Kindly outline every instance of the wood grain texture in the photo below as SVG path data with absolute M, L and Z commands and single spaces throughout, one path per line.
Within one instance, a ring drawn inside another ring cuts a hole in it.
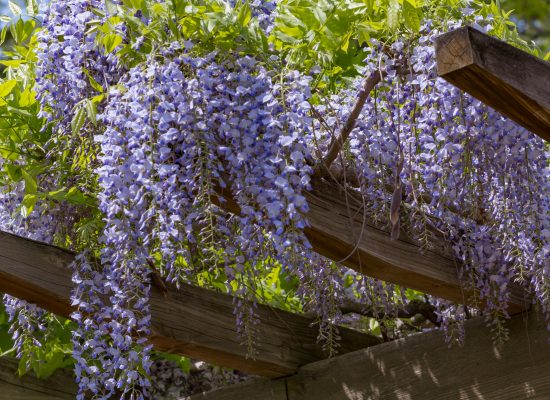
M 439 36 L 435 42 L 437 67 L 439 75 L 454 85 L 467 92 L 546 140 L 550 142 L 550 64 L 495 38 L 489 36 L 471 27 L 464 27 Z
M 287 396 L 286 383 L 284 379 L 271 380 L 263 379 L 237 384 L 205 393 L 193 395 L 180 400 L 265 400 L 287 400 Z M 321 397 L 319 400 L 323 400 Z
M 423 251 L 418 243 L 402 234 L 399 240 L 391 240 L 390 234 L 374 224 L 364 216 L 362 202 L 357 193 L 343 190 L 332 184 L 316 182 L 313 190 L 306 195 L 310 209 L 307 216 L 311 226 L 304 231 L 315 251 L 327 257 L 366 275 L 414 289 L 460 303 L 467 303 L 471 293 L 463 291 L 459 276 L 460 263 L 445 249 L 445 243 L 435 244 L 435 251 Z M 514 287 L 512 291 L 512 303 L 509 310 L 513 314 L 528 308 L 522 289 Z
M 18 360 L 3 356 L 0 360 L 0 399 L 7 400 L 74 400 L 77 392 L 77 388 L 72 374 L 66 371 L 57 371 L 50 377 L 46 380 L 38 379 L 31 373 L 19 377 L 17 373 L 18 365 Z
M 483 321 L 472 321 L 468 324 L 466 344 L 463 348 L 455 347 L 449 349 L 442 335 L 436 332 L 421 334 L 329 360 L 312 364 L 302 368 L 298 375 L 287 380 L 289 400 L 312 400 L 320 398 L 324 400 L 411 400 L 422 399 L 455 400 L 489 400 L 550 399 L 550 348 L 546 326 L 533 314 L 526 319 L 521 315 L 514 317 L 510 324 L 510 340 L 501 348 L 494 346 Z
M 296 371 L 299 366 L 327 357 L 317 342 L 317 331 L 312 319 L 260 305 L 256 309 L 260 321 L 255 338 L 258 344 L 256 360 L 247 358 L 246 347 L 241 345 L 241 341 L 236 331 L 232 297 L 227 295 L 190 285 L 182 285 L 181 290 L 170 288 L 165 296 L 154 291 L 151 298 L 152 326 L 152 343 L 160 350 L 178 353 L 217 365 L 233 368 L 260 376 L 275 377 L 288 375 Z M 50 311 L 68 317 L 71 311 L 70 298 L 72 283 L 68 266 L 74 258 L 74 253 L 0 231 L 0 291 L 37 304 Z M 378 338 L 343 328 L 339 331 L 342 337 L 341 353 L 357 350 L 380 342 Z
M 441 333 L 437 332 L 424 333 L 311 364 L 301 368 L 298 374 L 284 379 L 286 392 L 285 400 L 424 400 L 428 399 L 447 400 L 489 400 L 550 399 L 550 347 L 545 323 L 534 313 L 515 316 L 509 323 L 510 340 L 500 347 L 492 343 L 488 329 L 482 320 L 469 321 L 466 328 L 467 338 L 465 346 L 448 348 Z M 200 400 L 253 400 L 263 398 L 247 395 L 251 393 L 266 393 L 266 381 L 261 381 L 254 387 L 255 383 L 248 383 L 246 387 L 239 385 L 201 396 Z M 281 380 L 277 380 L 272 388 L 281 387 Z

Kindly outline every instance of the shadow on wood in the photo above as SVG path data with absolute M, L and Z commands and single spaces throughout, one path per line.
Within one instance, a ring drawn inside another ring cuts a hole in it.
M 218 390 L 206 394 L 192 396 L 192 400 L 250 400 L 262 398 L 273 393 L 272 400 L 456 400 L 493 400 L 550 399 L 550 348 L 546 324 L 533 313 L 515 316 L 507 325 L 510 331 L 510 339 L 502 346 L 495 346 L 491 340 L 490 333 L 483 320 L 471 320 L 466 325 L 466 342 L 464 348 L 454 347 L 449 349 L 441 332 L 424 333 L 311 364 L 304 367 L 294 376 L 273 381 L 271 386 L 265 380 Z M 285 386 L 285 393 L 281 395 L 281 386 Z

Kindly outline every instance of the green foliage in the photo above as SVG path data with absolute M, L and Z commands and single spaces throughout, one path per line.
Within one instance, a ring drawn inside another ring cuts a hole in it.
M 9 331 L 10 325 L 8 321 L 8 316 L 4 309 L 3 304 L 0 304 L 0 357 L 5 356 L 14 356 L 14 344 L 11 335 L 8 331 Z
M 37 346 L 36 337 L 23 335 L 23 346 L 18 371 L 19 375 L 24 375 L 28 370 L 32 371 L 37 377 L 45 379 L 52 375 L 57 369 L 70 367 L 74 362 L 72 355 L 71 333 L 75 326 L 71 321 L 59 318 L 49 313 L 47 317 L 46 331 L 38 334 L 39 344 Z M 15 352 L 14 343 L 9 332 L 10 325 L 8 321 L 8 316 L 2 305 L 0 308 L 0 356 L 6 356 L 15 357 Z
M 534 43 L 540 48 L 542 53 L 546 52 L 544 59 L 550 60 L 550 3 L 546 0 L 531 0 L 527 1 L 519 0 L 500 0 L 500 4 L 503 9 L 512 11 L 512 16 L 518 19 L 518 24 L 521 33 L 524 38 Z
M 72 344 L 70 340 L 72 329 L 74 329 L 74 325 L 71 321 L 59 318 L 49 313 L 46 327 L 46 331 L 40 341 L 40 345 L 36 346 L 36 342 L 29 340 L 25 343 L 23 353 L 19 365 L 19 374 L 23 375 L 29 370 L 33 371 L 37 377 L 45 379 L 52 375 L 58 369 L 71 367 L 74 363 L 72 356 Z

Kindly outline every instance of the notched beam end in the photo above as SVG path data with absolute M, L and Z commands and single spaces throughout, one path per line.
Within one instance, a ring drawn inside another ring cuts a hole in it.
M 470 27 L 463 27 L 456 30 L 451 31 L 441 35 L 436 38 L 435 44 L 437 63 L 437 69 L 438 75 L 442 76 L 461 69 L 473 64 L 474 60 L 474 56 L 470 39 Z
M 550 64 L 530 54 L 471 27 L 465 27 L 440 35 L 435 42 L 437 69 L 439 75 L 452 84 L 470 94 L 545 140 L 550 141 Z

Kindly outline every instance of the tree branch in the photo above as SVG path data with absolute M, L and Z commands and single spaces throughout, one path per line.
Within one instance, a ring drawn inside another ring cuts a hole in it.
M 354 127 L 359 116 L 369 95 L 376 85 L 383 79 L 387 72 L 381 70 L 373 73 L 366 78 L 362 88 L 358 94 L 358 99 L 349 116 L 345 124 L 342 128 L 337 138 L 331 143 L 328 153 L 322 160 L 318 168 L 319 169 L 325 168 L 327 171 L 332 163 L 337 157 L 344 144 L 347 140 Z

